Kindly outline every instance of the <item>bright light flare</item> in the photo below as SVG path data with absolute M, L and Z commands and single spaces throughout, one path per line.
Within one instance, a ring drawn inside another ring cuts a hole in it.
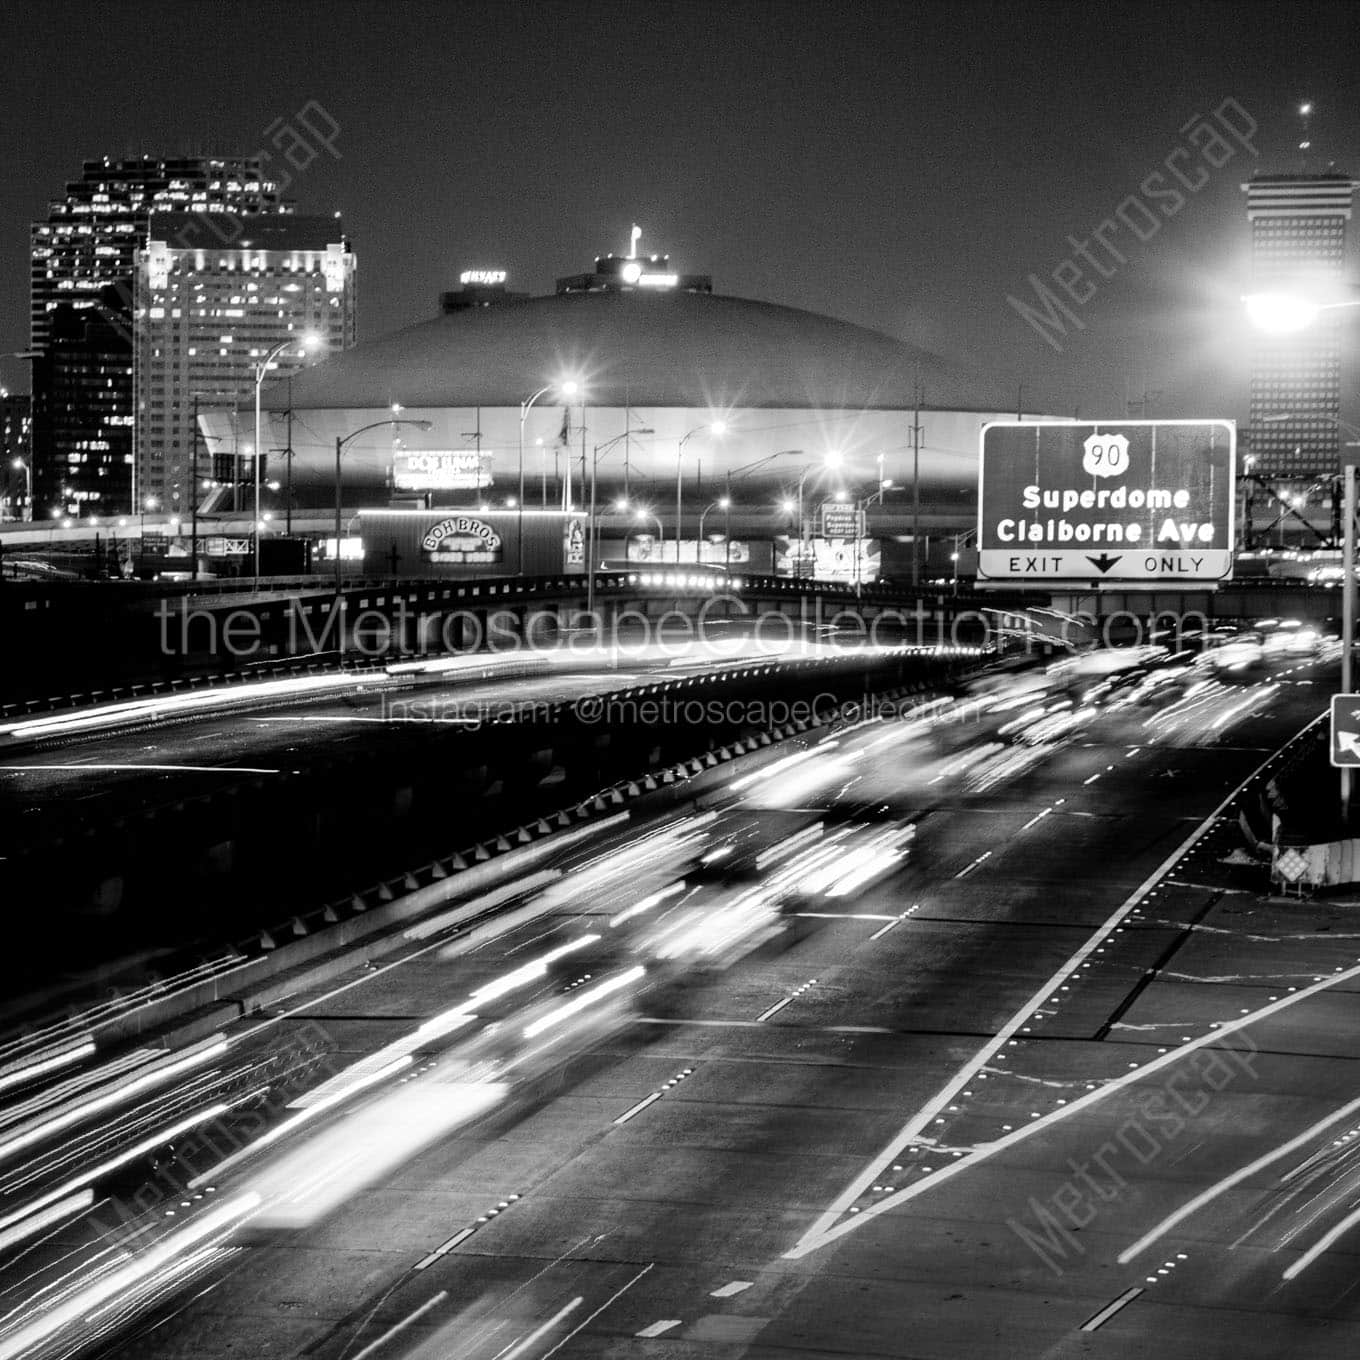
M 1243 300 L 1248 318 L 1254 327 L 1267 334 L 1278 335 L 1292 334 L 1305 330 L 1315 322 L 1321 309 L 1315 302 L 1297 295 L 1274 292 L 1247 295 Z

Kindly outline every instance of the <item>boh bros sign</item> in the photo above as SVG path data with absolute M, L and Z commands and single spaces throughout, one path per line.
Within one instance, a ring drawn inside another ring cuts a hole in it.
M 426 560 L 436 565 L 452 565 L 498 563 L 502 561 L 502 538 L 492 525 L 481 519 L 464 515 L 453 515 L 436 522 L 426 532 L 421 542 L 421 551 Z

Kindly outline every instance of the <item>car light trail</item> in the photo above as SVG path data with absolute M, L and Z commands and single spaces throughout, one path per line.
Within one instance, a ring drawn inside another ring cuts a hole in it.
M 523 1033 L 526 1038 L 533 1038 L 549 1029 L 557 1026 L 567 1019 L 644 976 L 647 970 L 644 966 L 638 965 L 617 976 L 579 994 L 570 1001 L 525 1027 Z
M 259 1194 L 247 1193 L 211 1209 L 185 1227 L 147 1249 L 129 1262 L 100 1279 L 89 1284 L 67 1300 L 0 1339 L 0 1360 L 16 1360 L 26 1352 L 49 1340 L 64 1327 L 78 1323 L 110 1300 L 126 1294 L 160 1272 L 174 1267 L 179 1259 L 211 1238 L 228 1232 L 259 1209 L 261 1202 Z
M 133 1095 L 163 1083 L 227 1052 L 227 1042 L 220 1034 L 173 1056 L 173 1060 L 157 1065 L 90 1099 L 74 1102 L 61 1112 L 41 1121 L 31 1123 L 0 1144 L 1 1159 L 94 1115 L 125 1101 Z
M 537 959 L 491 982 L 485 984 L 470 994 L 469 1001 L 483 1005 L 546 976 L 552 963 L 600 940 L 601 936 L 597 934 L 586 934 L 541 956 Z

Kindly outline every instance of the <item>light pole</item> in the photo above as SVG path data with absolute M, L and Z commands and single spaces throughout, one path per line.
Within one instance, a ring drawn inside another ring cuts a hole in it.
M 30 465 L 23 458 L 17 457 L 12 460 L 11 466 L 15 470 L 23 470 L 25 474 L 25 509 L 22 522 L 32 522 L 33 517 L 32 494 L 32 471 Z
M 158 505 L 157 499 L 153 496 L 147 496 L 141 503 L 140 510 L 139 553 L 140 567 L 143 572 L 146 566 L 145 547 L 146 540 L 145 535 L 145 515 L 148 510 L 154 511 Z
M 275 345 L 260 362 L 254 366 L 254 501 L 253 505 L 254 587 L 258 592 L 261 572 L 260 537 L 260 511 L 261 477 L 263 447 L 262 434 L 261 391 L 263 382 L 274 360 L 290 347 L 301 344 L 300 356 L 320 345 L 320 337 L 309 333 L 299 337 L 291 336 Z
M 716 508 L 728 512 L 730 528 L 730 515 L 731 501 L 730 496 L 724 495 L 709 503 L 701 513 L 699 523 L 697 553 L 701 560 L 702 546 L 704 539 L 704 522 L 709 512 Z
M 682 457 L 685 444 L 695 435 L 706 430 L 716 437 L 721 438 L 726 432 L 727 426 L 724 420 L 718 419 L 696 427 L 680 438 L 677 449 L 676 508 L 675 540 L 676 544 L 676 564 L 680 563 L 680 547 L 682 527 L 682 475 L 683 461 Z
M 618 443 L 627 439 L 633 434 L 653 434 L 654 430 L 650 428 L 630 428 L 620 434 L 594 447 L 592 452 L 587 538 L 587 612 L 593 621 L 594 613 L 594 585 L 597 526 L 597 502 L 596 498 L 598 461 L 601 453 L 607 451 Z
M 663 543 L 663 534 L 661 522 L 657 515 L 642 508 L 636 508 L 634 515 L 635 522 L 640 523 L 649 520 L 655 524 L 657 529 L 657 542 L 659 546 Z
M 797 504 L 799 545 L 798 570 L 796 574 L 800 577 L 804 575 L 803 567 L 806 560 L 804 550 L 806 540 L 804 510 L 804 489 L 807 478 L 813 473 L 836 469 L 841 465 L 842 457 L 837 451 L 832 450 L 825 455 L 822 464 L 811 465 L 802 472 L 797 484 Z
M 371 423 L 352 431 L 346 435 L 336 437 L 335 446 L 335 607 L 338 618 L 342 603 L 342 557 L 341 552 L 342 530 L 342 482 L 341 457 L 345 446 L 356 437 L 370 430 L 386 426 L 410 425 L 423 430 L 431 429 L 431 422 L 423 419 L 405 419 L 394 415 L 389 418 Z M 343 642 L 343 621 L 340 625 L 340 637 Z
M 517 516 L 518 557 L 517 574 L 523 575 L 523 509 L 525 497 L 524 449 L 525 426 L 528 413 L 538 399 L 555 388 L 562 396 L 570 398 L 578 393 L 580 386 L 577 380 L 570 378 L 546 384 L 520 403 L 518 434 L 518 483 Z

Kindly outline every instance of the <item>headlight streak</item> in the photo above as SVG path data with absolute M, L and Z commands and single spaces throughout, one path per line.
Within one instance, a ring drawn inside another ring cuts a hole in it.
M 572 1016 L 645 976 L 647 971 L 644 966 L 638 965 L 615 977 L 579 993 L 570 1000 L 524 1028 L 523 1033 L 525 1038 L 534 1038 L 550 1029 L 556 1028 Z
M 195 691 L 106 705 L 74 715 L 67 714 L 0 725 L 0 738 L 7 736 L 19 741 L 77 733 L 99 728 L 182 717 L 219 707 L 237 707 L 243 702 L 273 699 L 305 698 L 329 690 L 344 690 L 390 684 L 390 678 L 381 672 L 365 673 L 352 672 L 342 675 L 309 676 L 247 684 L 233 687 Z
M 413 1065 L 413 1057 L 405 1055 L 359 1077 L 319 1098 L 310 1099 L 299 1111 L 242 1148 L 223 1159 L 208 1171 L 192 1178 L 187 1183 L 187 1187 L 193 1190 L 221 1179 L 225 1172 L 289 1135 L 305 1123 L 362 1091 Z M 310 1092 L 309 1097 L 315 1097 L 317 1092 Z M 289 1108 L 298 1108 L 295 1101 Z
M 21 1085 L 94 1055 L 97 1047 L 89 1037 L 73 1042 L 71 1046 L 59 1050 L 46 1057 L 36 1057 L 26 1063 L 11 1064 L 0 1071 L 0 1092 Z
M 163 1050 L 139 1049 L 113 1059 L 90 1071 L 78 1074 L 31 1096 L 19 1103 L 0 1110 L 0 1129 L 18 1122 L 80 1092 L 143 1065 L 164 1054 Z
M 0 1251 L 6 1251 L 49 1227 L 91 1207 L 95 1201 L 92 1189 L 84 1188 L 73 1194 L 62 1197 L 47 1196 L 47 1205 L 34 1213 L 30 1208 L 29 1215 L 17 1227 L 0 1229 Z
M 157 1131 L 155 1135 L 124 1149 L 114 1157 L 81 1173 L 56 1189 L 47 1192 L 31 1203 L 0 1217 L 0 1230 L 9 1229 L 55 1201 L 67 1198 L 128 1163 L 148 1154 L 184 1133 L 204 1123 L 227 1114 L 232 1107 L 226 1103 L 219 1103 L 200 1110 L 193 1115 Z M 40 1231 L 41 1223 L 30 1231 Z
M 213 1208 L 97 1281 L 91 1282 L 72 1297 L 48 1310 L 46 1314 L 24 1324 L 0 1339 L 0 1360 L 16 1360 L 26 1352 L 51 1339 L 57 1332 L 88 1317 L 110 1300 L 122 1296 L 168 1268 L 172 1268 L 189 1253 L 215 1236 L 223 1237 L 260 1208 L 262 1200 L 258 1194 L 248 1193 Z
M 125 1102 L 133 1095 L 164 1083 L 224 1053 L 228 1046 L 226 1040 L 219 1035 L 168 1056 L 170 1060 L 142 1073 L 94 1098 L 73 1103 L 60 1113 L 37 1122 L 31 1122 L 0 1144 L 0 1160 L 96 1114 Z
M 682 879 L 641 899 L 631 907 L 611 918 L 609 923 L 611 928 L 616 928 L 627 921 L 647 912 L 671 897 L 683 893 L 686 888 L 686 881 Z
M 482 1005 L 547 976 L 552 963 L 602 939 L 600 934 L 586 934 L 545 954 L 496 980 L 485 984 L 469 995 L 470 1003 Z

